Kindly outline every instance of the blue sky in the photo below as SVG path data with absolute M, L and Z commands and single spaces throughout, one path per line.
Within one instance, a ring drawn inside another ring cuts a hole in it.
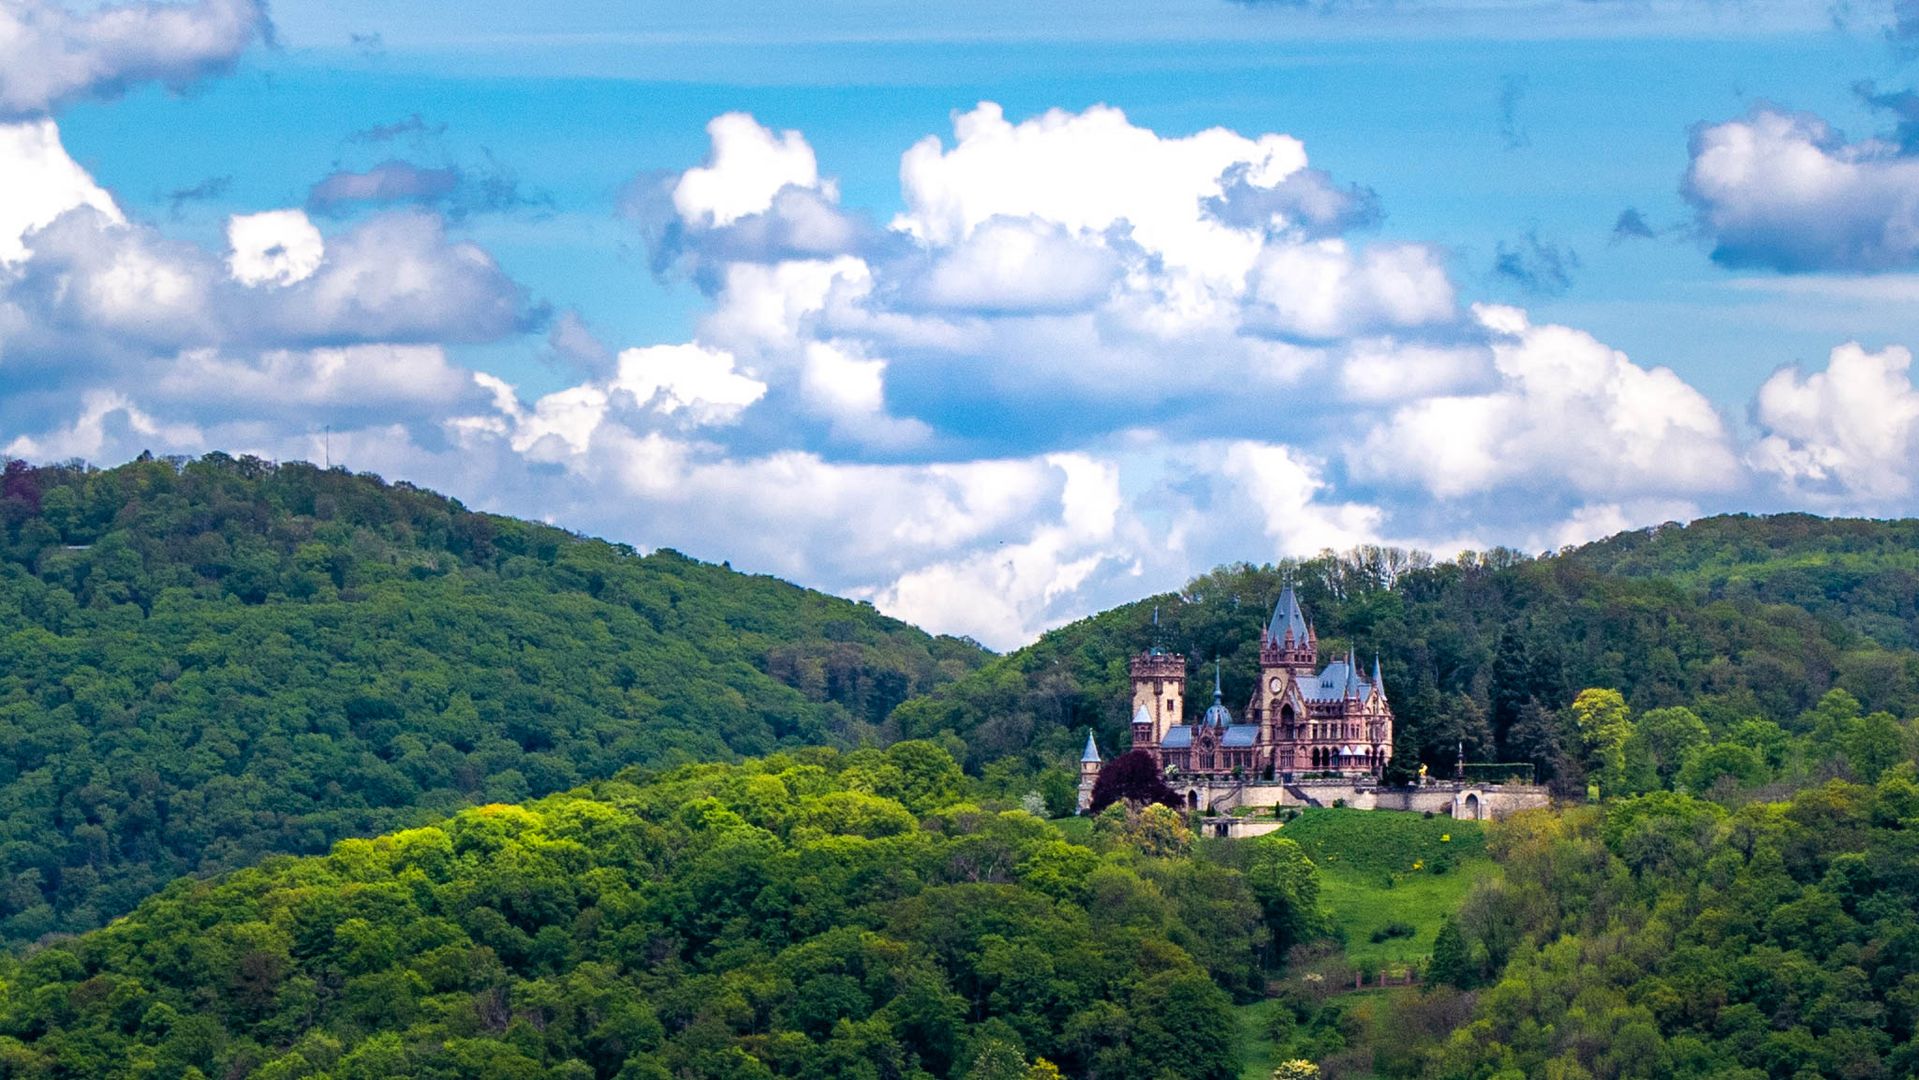
M 1910 514 L 1919 408 L 1905 350 L 1919 334 L 1919 136 L 1906 24 L 1895 6 L 1633 0 L 1025 4 L 372 4 L 204 0 L 107 6 L 0 0 L 0 447 L 15 456 L 114 463 L 141 451 L 318 457 L 323 429 L 340 463 L 441 488 L 473 504 L 783 575 L 999 646 L 1210 567 L 1363 542 L 1540 550 L 1625 528 L 1731 509 Z

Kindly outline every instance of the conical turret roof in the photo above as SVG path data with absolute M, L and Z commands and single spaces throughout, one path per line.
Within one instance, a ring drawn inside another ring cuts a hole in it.
M 1304 644 L 1308 639 L 1310 631 L 1292 584 L 1287 583 L 1275 607 L 1267 632 L 1274 641 L 1284 641 L 1289 631 L 1295 643 Z
M 1101 759 L 1096 744 L 1093 732 L 1090 728 L 1081 760 L 1082 763 L 1099 763 Z

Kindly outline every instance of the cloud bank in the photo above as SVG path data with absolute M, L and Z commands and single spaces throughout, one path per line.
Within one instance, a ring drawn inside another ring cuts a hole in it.
M 353 214 L 330 218 L 307 207 L 264 207 L 229 219 L 220 251 L 184 242 L 127 215 L 65 152 L 49 119 L 0 127 L 0 184 L 32 195 L 0 210 L 0 449 L 40 459 L 226 450 L 314 459 L 325 423 L 336 462 L 447 489 L 480 506 L 549 519 L 645 546 L 667 545 L 867 599 L 902 617 L 1001 646 L 1220 562 L 1306 554 L 1359 542 L 1544 547 L 1762 497 L 1835 508 L 1898 504 L 1919 404 L 1903 351 L 1838 348 L 1822 372 L 1780 371 L 1758 391 L 1748 438 L 1672 371 L 1520 310 L 1463 298 L 1445 250 L 1378 232 L 1387 218 L 1372 190 L 1314 167 L 1299 139 L 1218 129 L 1165 136 L 1106 106 L 1015 118 L 984 102 L 901 153 L 899 214 L 884 222 L 852 206 L 805 136 L 735 113 L 712 120 L 705 160 L 633 180 L 624 208 L 661 272 L 691 280 L 708 302 L 685 341 L 604 342 L 573 313 L 555 314 L 458 229 L 457 211 L 398 170 L 322 181 Z M 1746 177 L 1783 147 L 1857 167 L 1878 162 L 1797 119 L 1769 114 L 1702 132 L 1696 144 L 1697 203 L 1729 250 L 1779 252 L 1798 195 Z M 565 384 L 536 394 L 487 369 L 488 353 L 515 347 L 563 361 Z M 1885 230 L 1873 244 L 1798 241 L 1801 260 L 1898 246 Z M 1520 251 L 1519 270 L 1552 284 L 1546 242 Z M 427 127 L 408 121 L 377 141 L 406 140 Z

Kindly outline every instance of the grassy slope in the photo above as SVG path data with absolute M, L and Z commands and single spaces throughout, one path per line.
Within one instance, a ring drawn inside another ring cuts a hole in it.
M 1485 853 L 1483 828 L 1479 823 L 1388 811 L 1329 809 L 1309 809 L 1283 829 L 1281 834 L 1299 843 L 1321 870 L 1321 903 L 1347 940 L 1347 955 L 1354 965 L 1366 970 L 1419 963 L 1428 956 L 1442 920 L 1455 911 L 1475 882 L 1496 872 L 1496 866 Z M 1373 943 L 1372 934 L 1394 921 L 1414 926 L 1415 934 Z
M 1280 833 L 1300 844 L 1321 870 L 1321 903 L 1347 941 L 1346 957 L 1356 967 L 1371 972 L 1387 967 L 1418 964 L 1427 958 L 1442 920 L 1455 911 L 1475 883 L 1498 871 L 1495 863 L 1485 854 L 1483 828 L 1479 823 L 1404 813 L 1325 808 L 1306 810 Z M 1244 1080 L 1268 1080 L 1281 1055 L 1270 1034 L 1271 1012 L 1278 1002 L 1269 1000 L 1239 1007 Z M 1380 1021 L 1380 1006 L 1404 989 L 1371 989 L 1344 995 L 1338 999 L 1372 1025 Z M 1392 921 L 1413 925 L 1415 934 L 1374 943 L 1370 935 Z

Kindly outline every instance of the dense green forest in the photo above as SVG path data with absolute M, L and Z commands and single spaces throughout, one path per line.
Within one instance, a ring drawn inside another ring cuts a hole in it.
M 1557 814 L 1528 814 L 1493 831 L 1493 844 L 1506 873 L 1467 901 L 1434 968 L 1442 980 L 1479 987 L 1470 1021 L 1417 1056 L 1421 1073 L 1434 1077 L 1668 1077 L 1755 1080 L 1822 1077 L 1868 1080 L 1919 1075 L 1919 791 L 1910 766 L 1872 786 L 1836 781 L 1801 791 L 1787 801 L 1725 805 L 1663 792 Z
M 1025 1080 L 1068 1075 L 1096 1080 L 1232 1080 L 1239 1074 L 1233 998 L 1258 993 L 1260 968 L 1316 917 L 1312 866 L 1289 839 L 1194 846 L 1178 815 L 1159 806 L 1130 817 L 1117 807 L 1083 845 L 1022 810 L 993 811 L 965 801 L 969 780 L 939 746 L 909 741 L 882 751 L 797 750 L 738 765 L 685 766 L 653 778 L 637 772 L 525 806 L 489 806 L 376 840 L 345 840 L 327 857 L 283 858 L 212 881 L 180 881 L 109 927 L 0 962 L 0 1074 L 12 1077 L 482 1078 L 486 1080 L 686 1077 Z
M 1405 777 L 1422 761 L 1449 770 L 1460 742 L 1475 761 L 1530 761 L 1544 779 L 1564 772 L 1571 754 L 1565 709 L 1582 687 L 1616 687 L 1636 709 L 1687 705 L 1718 731 L 1755 718 L 1791 729 L 1832 688 L 1844 689 L 1869 711 L 1886 710 L 1902 718 L 1919 714 L 1919 651 L 1919 522 L 1836 521 L 1788 515 L 1776 517 L 1723 517 L 1629 534 L 1538 559 L 1502 549 L 1437 563 L 1416 553 L 1373 547 L 1270 566 L 1227 566 L 1197 578 L 1179 593 L 1147 598 L 1061 628 L 896 711 L 893 726 L 904 737 L 955 733 L 968 744 L 969 768 L 1011 770 L 1064 758 L 1090 726 L 1108 748 L 1127 745 L 1127 660 L 1155 639 L 1188 657 L 1193 669 L 1188 701 L 1204 701 L 1211 688 L 1203 660 L 1222 659 L 1228 704 L 1238 707 L 1249 697 L 1256 672 L 1258 633 L 1289 575 L 1316 625 L 1324 658 L 1352 647 L 1366 658 L 1378 653 L 1398 722 L 1396 774 Z
M 283 857 L 212 880 L 180 880 L 106 928 L 0 959 L 0 1074 L 19 1077 L 498 1078 L 751 1078 L 1232 1080 L 1247 1060 L 1246 1018 L 1259 1018 L 1264 1059 L 1311 1067 L 1288 1075 L 1345 1078 L 1644 1080 L 1888 1080 L 1919 1071 L 1919 787 L 1909 724 L 1899 753 L 1870 783 L 1830 779 L 1772 798 L 1717 784 L 1711 799 L 1660 789 L 1480 825 L 1385 812 L 1312 810 L 1256 841 L 1199 840 L 1174 810 L 1117 806 L 1070 829 L 994 803 L 939 745 L 908 740 L 881 751 L 792 750 L 741 763 L 638 771 L 523 806 L 491 805 L 375 840 L 344 840 L 326 857 Z M 1353 992 L 1352 975 L 1411 935 L 1421 935 L 1423 986 Z M 1619 712 L 1603 691 L 1580 706 L 1629 739 L 1664 722 Z M 1362 944 L 1352 933 L 1390 915 Z
M 1382 548 L 1207 573 L 1182 590 L 1082 620 L 1004 658 L 882 618 L 870 608 L 664 552 L 646 556 L 368 477 L 217 455 L 107 469 L 8 465 L 0 487 L 0 933 L 19 948 L 0 955 L 0 1077 L 908 1078 L 1150 1080 L 1238 1077 L 1253 1016 L 1264 1053 L 1336 1077 L 1874 1079 L 1919 1074 L 1919 551 L 1919 524 L 1733 517 L 1631 533 L 1541 558 L 1501 550 L 1443 562 Z M 1449 762 L 1459 741 L 1476 760 L 1529 761 L 1569 802 L 1492 825 L 1353 811 L 1311 811 L 1257 841 L 1203 840 L 1167 808 L 1117 805 L 1090 821 L 1046 822 L 1072 803 L 1071 761 L 1088 725 L 1123 749 L 1127 658 L 1152 641 L 1223 663 L 1230 701 L 1248 695 L 1258 631 L 1286 577 L 1298 584 L 1327 653 L 1378 650 L 1401 727 L 1394 775 Z M 1394 965 L 1423 969 L 1422 987 L 1352 991 L 1354 974 Z
M 247 865 L 270 853 L 320 853 L 335 840 L 433 820 L 478 801 L 518 801 L 605 777 L 631 764 L 723 759 L 797 745 L 852 745 L 875 738 L 894 706 L 978 665 L 985 655 L 971 643 L 931 637 L 868 607 L 662 551 L 648 556 L 532 523 L 470 512 L 448 498 L 371 477 L 215 454 L 193 462 L 145 460 L 109 470 L 9 464 L 0 483 L 0 941 L 98 925 L 179 876 Z
M 1488 827 L 1486 846 L 1499 868 L 1453 898 L 1426 950 L 1425 986 L 1375 1003 L 1368 1019 L 1287 979 L 1275 1003 L 1274 1040 L 1319 1063 L 1326 1078 L 1379 1075 L 1464 1080 L 1683 1078 L 1702 1080 L 1878 1080 L 1919 1074 L 1919 726 L 1882 712 L 1866 714 L 1844 690 L 1831 690 L 1788 730 L 1757 719 L 1717 731 L 1683 705 L 1634 713 L 1616 691 L 1589 688 L 1567 710 L 1568 766 L 1586 775 L 1598 799 L 1518 815 Z M 1356 845 L 1330 852 L 1318 838 L 1355 830 L 1363 814 L 1288 832 L 1331 882 Z M 1374 899 L 1341 887 L 1320 891 L 1328 906 Z M 1377 857 L 1404 865 L 1406 851 L 1369 843 Z

